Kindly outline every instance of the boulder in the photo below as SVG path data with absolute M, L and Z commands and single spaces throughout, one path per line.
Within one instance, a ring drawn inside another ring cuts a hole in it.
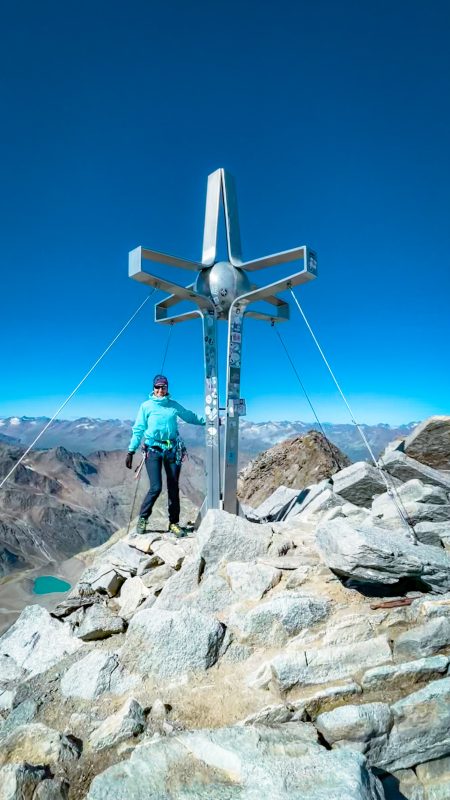
M 61 680 L 61 691 L 64 697 L 74 697 L 87 700 L 91 700 L 99 697 L 106 693 L 115 694 L 120 694 L 139 683 L 139 677 L 130 675 L 124 668 L 119 659 L 118 654 L 110 651 L 92 650 L 89 654 L 71 666 L 64 674 Z
M 33 796 L 33 800 L 68 800 L 70 787 L 68 782 L 65 778 L 55 777 L 54 778 L 45 780 L 39 784 Z
M 425 483 L 438 486 L 450 493 L 450 476 L 439 470 L 425 465 L 403 453 L 397 450 L 389 452 L 383 459 L 382 467 L 393 476 L 404 482 L 417 478 Z
M 85 612 L 81 623 L 75 632 L 77 637 L 84 641 L 103 639 L 115 634 L 123 632 L 125 628 L 125 624 L 123 619 L 112 612 L 108 607 L 97 603 L 88 608 Z
M 140 576 L 136 576 L 126 580 L 121 589 L 119 598 L 118 598 L 120 613 L 123 619 L 129 620 L 139 606 L 150 594 L 150 590 Z
M 444 545 L 448 550 L 450 547 L 450 520 L 437 522 L 423 521 L 415 524 L 414 529 L 416 536 L 420 542 L 436 546 Z
M 418 478 L 414 478 L 400 485 L 397 489 L 397 493 L 403 502 L 414 501 L 423 503 L 440 504 L 448 504 L 449 500 L 449 494 L 446 489 L 436 485 L 426 483 Z
M 112 564 L 104 563 L 94 568 L 91 568 L 83 573 L 82 577 L 77 585 L 76 589 L 83 588 L 83 592 L 87 591 L 85 587 L 89 587 L 90 591 L 106 594 L 110 597 L 115 596 L 118 592 L 125 579 L 129 573 L 122 574 Z
M 336 509 L 341 509 L 345 502 L 343 498 L 338 495 L 330 488 L 324 488 L 321 492 L 316 494 L 307 505 L 304 506 L 297 514 L 302 520 L 316 517 Z
M 197 532 L 197 538 L 199 554 L 205 565 L 205 572 L 215 569 L 221 561 L 253 561 L 259 556 L 266 554 L 272 540 L 272 529 L 270 525 L 257 525 L 227 512 L 215 509 L 210 509 L 205 516 Z
M 363 753 L 367 753 L 370 749 L 372 759 L 375 746 L 379 747 L 386 742 L 388 733 L 393 723 L 393 718 L 388 704 L 380 702 L 366 704 L 341 706 L 333 710 L 320 714 L 315 721 L 315 725 L 328 744 L 332 745 L 353 747 Z
M 450 678 L 442 678 L 401 699 L 391 706 L 394 722 L 386 745 L 377 762 L 377 766 L 388 771 L 392 771 L 406 768 L 447 755 L 450 751 Z
M 332 489 L 332 484 L 331 480 L 327 478 L 315 484 L 308 486 L 300 491 L 295 502 L 292 502 L 284 518 L 285 520 L 289 519 L 291 520 L 301 514 L 314 499 L 326 489 Z
M 172 575 L 174 575 L 174 570 L 169 565 L 163 564 L 152 569 L 141 576 L 140 577 L 144 586 L 150 590 L 152 594 L 157 594 L 161 591 L 165 584 Z
M 281 571 L 270 566 L 253 562 L 229 562 L 226 567 L 226 572 L 233 594 L 237 600 L 259 600 L 272 588 L 280 581 L 282 573 Z
M 38 710 L 38 704 L 31 698 L 27 698 L 13 708 L 6 719 L 0 723 L 0 738 L 6 737 L 19 727 L 25 725 L 34 719 Z
M 204 565 L 202 559 L 198 557 L 194 557 L 185 561 L 180 571 L 173 571 L 170 577 L 164 581 L 162 588 L 157 599 L 156 608 L 160 608 L 168 610 L 175 610 L 184 606 L 185 597 L 198 589 Z
M 337 681 L 356 676 L 369 667 L 392 662 L 392 655 L 387 636 L 379 636 L 373 639 L 356 644 L 318 648 L 299 652 L 290 652 L 286 650 L 261 667 L 257 672 L 249 677 L 248 681 L 249 685 L 261 688 L 272 686 L 281 692 L 286 692 L 295 687 L 309 686 Z
M 153 541 L 152 548 L 153 552 L 163 563 L 167 564 L 177 571 L 181 566 L 185 557 L 185 553 L 181 546 L 172 543 L 168 541 L 164 541 Z
M 106 718 L 95 730 L 90 737 L 89 742 L 90 746 L 95 750 L 102 750 L 106 748 L 113 747 L 119 743 L 143 732 L 145 728 L 145 717 L 144 712 L 140 704 L 133 698 L 129 698 L 119 710 L 114 714 Z
M 426 658 L 421 658 L 413 661 L 392 665 L 386 665 L 373 668 L 366 671 L 361 679 L 362 686 L 365 691 L 383 691 L 384 687 L 391 688 L 391 687 L 410 686 L 417 683 L 433 680 L 443 676 L 447 671 L 449 663 L 449 658 L 444 655 L 439 655 Z
M 289 704 L 293 710 L 292 721 L 297 721 L 314 720 L 321 713 L 340 706 L 351 698 L 355 698 L 363 693 L 360 685 L 354 681 L 350 681 L 347 683 L 329 686 L 318 691 L 305 699 L 293 702 Z
M 246 644 L 268 646 L 282 645 L 291 637 L 297 634 L 302 630 L 310 627 L 327 616 L 330 609 L 329 600 L 308 596 L 292 591 L 277 594 L 249 610 L 236 610 L 231 616 L 229 621 L 230 627 L 235 629 L 240 640 Z
M 406 455 L 424 464 L 437 469 L 444 470 L 450 470 L 450 416 L 443 416 L 432 416 L 418 425 L 406 439 L 404 443 L 404 451 Z
M 386 491 L 386 484 L 378 469 L 364 461 L 360 461 L 353 464 L 336 473 L 333 477 L 333 490 L 343 498 L 358 506 L 370 507 L 374 497 Z
M 364 581 L 386 584 L 395 584 L 402 578 L 412 578 L 419 579 L 433 591 L 440 593 L 450 590 L 450 557 L 445 550 L 421 544 L 415 545 L 406 539 L 402 532 L 394 536 L 391 531 L 376 526 L 352 527 L 346 519 L 336 519 L 319 524 L 316 533 L 316 541 L 324 563 L 339 575 Z
M 291 488 L 281 485 L 253 511 L 262 522 L 267 522 L 280 520 L 284 519 L 286 515 L 299 496 L 299 490 Z
M 29 723 L 15 729 L 12 733 L 2 739 L 0 751 L 0 767 L 12 763 L 19 764 L 25 761 L 32 764 L 48 766 L 54 766 L 79 759 L 81 751 L 81 745 L 72 737 L 68 737 L 55 730 L 40 723 Z
M 396 660 L 402 660 L 406 658 L 419 658 L 432 655 L 450 644 L 450 619 L 446 617 L 436 617 L 428 621 L 423 624 L 409 629 L 399 634 L 394 641 L 394 656 Z
M 127 572 L 131 575 L 135 575 L 141 563 L 148 560 L 143 552 L 122 540 L 117 542 L 108 549 L 107 554 L 108 562 L 120 570 Z
M 421 764 L 417 765 L 416 770 L 417 779 L 425 791 L 424 796 L 425 800 L 446 800 L 450 795 L 450 757 L 447 756 Z
M 124 800 L 131 797 L 135 800 L 169 800 L 175 797 L 194 797 L 198 800 L 220 800 L 264 798 L 273 798 L 277 800 L 320 800 L 327 797 L 337 800 L 381 800 L 383 796 L 380 781 L 367 769 L 364 757 L 351 750 L 329 751 L 319 744 L 313 726 L 302 723 L 288 723 L 273 728 L 263 725 L 245 725 L 212 730 L 200 730 L 180 734 L 139 745 L 134 749 L 129 761 L 110 767 L 92 781 L 86 800 Z
M 153 608 L 136 612 L 130 623 L 122 653 L 123 661 L 137 665 L 138 670 L 159 677 L 169 677 L 182 674 L 190 671 L 205 670 L 216 662 L 224 634 L 224 627 L 212 617 L 192 609 L 183 609 L 173 612 L 161 609 L 155 614 Z
M 40 766 L 33 766 L 28 763 L 24 762 L 19 764 L 9 764 L 0 768 L 0 800 L 27 800 L 38 796 L 34 793 L 37 786 L 49 776 L 50 772 L 48 768 Z
M 47 670 L 67 655 L 75 652 L 82 646 L 82 642 L 72 636 L 69 627 L 62 622 L 51 617 L 48 611 L 38 605 L 32 605 L 25 608 L 15 622 L 0 639 L 0 658 L 6 656 L 13 659 L 17 667 L 26 669 L 28 677 L 41 673 Z M 10 663 L 7 659 L 3 658 L 0 664 L 0 680 L 3 680 L 2 667 L 10 675 L 11 668 Z

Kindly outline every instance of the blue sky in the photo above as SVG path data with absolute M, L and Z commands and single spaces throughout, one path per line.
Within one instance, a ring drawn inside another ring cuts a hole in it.
M 320 277 L 299 291 L 299 297 L 359 421 L 403 423 L 437 413 L 449 413 L 449 265 L 450 5 L 446 2 L 352 2 L 235 2 L 48 2 L 7 4 L 2 8 L 0 160 L 0 231 L 2 270 L 1 317 L 2 341 L 0 415 L 51 415 L 142 301 L 147 290 L 127 277 L 127 252 L 139 244 L 196 259 L 200 259 L 207 174 L 222 165 L 236 177 L 245 259 L 308 243 L 318 252 Z M 150 388 L 153 374 L 159 371 L 169 329 L 154 324 L 150 302 L 61 416 L 131 417 Z M 267 324 L 247 321 L 242 390 L 250 419 L 311 419 L 311 414 L 275 334 Z M 322 421 L 346 422 L 349 417 L 294 307 L 291 322 L 279 328 Z M 199 412 L 202 408 L 202 359 L 200 323 L 192 322 L 174 328 L 166 364 L 174 397 Z

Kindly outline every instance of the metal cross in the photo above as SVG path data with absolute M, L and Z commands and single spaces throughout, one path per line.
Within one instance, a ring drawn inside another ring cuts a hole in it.
M 199 521 L 209 508 L 222 508 L 234 514 L 239 512 L 237 492 L 239 417 L 245 413 L 245 402 L 240 395 L 243 324 L 244 316 L 275 323 L 289 320 L 289 305 L 277 293 L 312 280 L 317 276 L 317 255 L 305 245 L 247 262 L 242 257 L 237 202 L 234 180 L 224 169 L 219 169 L 208 176 L 202 260 L 197 262 L 138 247 L 129 253 L 129 276 L 135 280 L 169 293 L 169 297 L 155 304 L 155 322 L 173 324 L 201 316 L 203 323 L 205 383 L 206 451 L 206 495 L 199 517 Z M 224 409 L 219 408 L 217 323 L 224 319 L 228 325 L 226 392 L 226 405 Z M 252 284 L 247 273 L 293 261 L 303 261 L 302 270 L 262 287 Z M 151 273 L 146 266 L 146 261 L 178 267 L 196 272 L 197 276 L 195 282 L 185 287 Z M 218 229 L 221 200 L 224 209 L 228 261 L 216 261 Z M 220 442 L 220 410 L 225 410 L 224 463 L 221 467 Z M 185 300 L 191 301 L 197 308 L 183 313 L 172 314 L 173 307 Z M 249 310 L 249 304 L 262 300 L 269 305 L 265 311 Z

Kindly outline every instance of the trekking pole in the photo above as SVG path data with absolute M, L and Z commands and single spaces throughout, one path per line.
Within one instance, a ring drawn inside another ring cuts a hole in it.
M 146 459 L 146 455 L 144 452 L 141 462 L 135 470 L 134 480 L 136 481 L 136 486 L 132 503 L 127 528 L 126 536 L 128 537 L 132 518 L 133 518 L 134 508 L 138 491 L 140 478 L 141 477 L 142 469 Z

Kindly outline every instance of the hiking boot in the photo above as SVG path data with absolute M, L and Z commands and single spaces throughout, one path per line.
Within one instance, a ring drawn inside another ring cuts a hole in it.
M 170 523 L 168 529 L 169 532 L 173 534 L 178 538 L 184 537 L 186 534 L 184 530 L 180 527 L 178 523 Z
M 136 525 L 136 533 L 139 534 L 144 534 L 146 531 L 146 526 L 147 520 L 145 517 L 139 516 Z

